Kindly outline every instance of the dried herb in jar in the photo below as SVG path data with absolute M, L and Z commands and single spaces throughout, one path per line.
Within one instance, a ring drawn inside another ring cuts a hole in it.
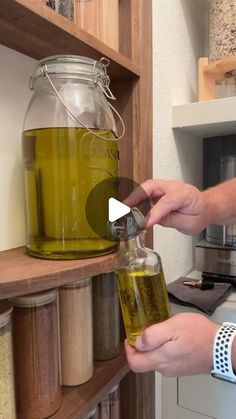
M 93 328 L 94 332 L 93 336 L 94 342 L 94 358 L 97 360 L 105 360 L 110 359 L 118 355 L 120 351 L 120 323 L 119 300 L 115 277 L 113 272 L 110 272 L 93 277 Z

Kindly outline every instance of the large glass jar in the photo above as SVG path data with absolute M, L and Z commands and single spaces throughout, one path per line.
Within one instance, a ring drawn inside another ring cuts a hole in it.
M 12 343 L 11 318 L 11 313 L 13 308 L 12 305 L 6 302 L 1 302 L 0 305 L 0 418 L 5 419 L 16 419 L 15 403 L 14 382 L 13 360 Z
M 48 292 L 14 298 L 13 327 L 15 366 L 16 389 L 17 411 L 17 418 L 22 419 L 41 419 L 49 417 L 58 410 L 61 404 L 61 393 L 59 381 L 59 354 L 58 331 L 57 302 L 57 291 L 53 290 Z
M 40 61 L 31 78 L 31 85 L 34 92 L 25 117 L 23 139 L 23 152 L 25 172 L 26 221 L 27 227 L 27 249 L 30 254 L 37 257 L 57 259 L 84 258 L 108 253 L 117 249 L 117 243 L 101 237 L 91 228 L 86 215 L 86 201 L 92 189 L 102 181 L 108 179 L 105 192 L 107 196 L 118 198 L 118 184 L 111 180 L 118 175 L 118 148 L 114 118 L 106 96 L 112 97 L 109 88 L 109 78 L 106 71 L 107 61 L 103 59 L 99 61 L 77 56 L 53 56 Z M 93 212 L 93 225 L 107 226 L 107 202 L 95 194 L 93 205 L 99 210 Z
M 60 330 L 61 360 L 61 368 L 62 384 L 72 386 L 81 384 L 89 380 L 93 374 L 93 342 L 92 319 L 92 304 L 91 277 L 83 280 L 79 280 L 72 284 L 66 285 L 61 288 L 59 292 Z
M 93 327 L 94 333 L 93 337 L 94 343 L 94 358 L 97 360 L 106 360 L 111 359 L 118 355 L 120 351 L 120 322 L 119 299 L 115 276 L 113 272 L 98 275 L 93 278 Z

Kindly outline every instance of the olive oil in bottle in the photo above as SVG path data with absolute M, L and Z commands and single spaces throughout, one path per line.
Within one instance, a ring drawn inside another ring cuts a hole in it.
M 130 345 L 134 345 L 136 339 L 147 327 L 165 320 L 171 316 L 167 290 L 160 256 L 152 250 L 145 247 L 143 241 L 143 233 L 141 225 L 137 220 L 143 221 L 140 217 L 141 213 L 135 207 L 128 216 L 123 217 L 122 225 L 117 229 L 117 233 L 124 242 L 124 246 L 121 246 L 116 259 L 115 270 L 117 280 L 120 302 L 127 339 Z M 116 231 L 116 226 L 114 226 L 114 231 Z
M 124 270 L 117 273 L 117 278 L 121 305 L 124 323 L 128 341 L 132 345 L 134 345 L 136 338 L 141 335 L 145 328 L 169 318 L 170 312 L 164 277 L 162 268 L 159 273 L 150 273 L 147 271 L 139 271 L 129 272 Z
M 115 138 L 110 130 L 92 130 L 109 140 L 97 138 L 96 135 L 83 128 L 70 127 L 62 128 L 57 127 L 30 130 L 23 133 L 23 154 L 25 166 L 25 184 L 27 227 L 27 249 L 29 254 L 42 258 L 61 259 L 84 258 L 109 253 L 117 248 L 117 243 L 99 237 L 91 228 L 86 217 L 86 201 L 89 194 L 96 185 L 106 179 L 118 176 L 118 146 Z M 107 220 L 107 213 L 106 202 L 98 196 L 94 204 L 98 210 L 94 212 L 94 223 L 106 226 Z M 110 189 L 107 194 L 112 197 L 117 197 L 118 191 L 115 183 L 109 182 L 107 184 Z

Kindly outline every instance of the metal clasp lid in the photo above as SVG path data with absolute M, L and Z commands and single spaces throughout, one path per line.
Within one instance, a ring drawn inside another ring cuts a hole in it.
M 115 239 L 126 240 L 130 238 L 138 235 L 145 230 L 144 223 L 145 217 L 137 207 L 131 208 L 130 213 L 124 216 L 118 220 L 112 223 L 110 223 L 110 232 L 111 236 Z
M 125 125 L 123 120 L 121 116 L 117 110 L 110 104 L 112 103 L 107 102 L 110 107 L 120 120 L 122 128 L 122 134 L 116 138 L 108 138 L 104 137 L 91 129 L 82 122 L 79 117 L 74 114 L 69 108 L 57 90 L 53 82 L 48 73 L 46 64 L 43 64 L 40 68 L 41 74 L 46 77 L 54 92 L 65 108 L 75 121 L 79 123 L 80 125 L 91 133 L 95 136 L 101 139 L 108 141 L 112 141 L 116 140 L 117 141 L 123 138 L 125 134 Z M 103 56 L 100 61 L 95 61 L 93 67 L 93 77 L 94 83 L 98 85 L 102 90 L 106 97 L 113 100 L 116 100 L 109 87 L 110 79 L 108 75 L 106 69 L 110 61 Z M 104 72 L 104 76 L 99 75 L 95 75 L 95 69 L 98 62 L 102 67 Z

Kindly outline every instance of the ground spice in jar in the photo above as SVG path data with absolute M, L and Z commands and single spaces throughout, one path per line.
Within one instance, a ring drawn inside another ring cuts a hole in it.
M 17 418 L 22 419 L 42 419 L 50 416 L 59 409 L 61 402 L 61 392 L 59 382 L 59 357 L 58 334 L 57 301 L 57 290 L 49 291 L 49 292 L 20 297 L 13 299 L 14 306 L 13 319 L 13 329 L 15 366 L 17 413 Z
M 118 355 L 120 351 L 120 323 L 119 300 L 118 292 L 114 272 L 110 272 L 93 277 L 93 326 L 94 334 L 93 332 L 94 346 L 94 358 L 97 360 L 108 360 Z
M 233 54 L 236 54 L 236 0 L 210 0 L 209 3 L 209 58 L 211 61 L 226 57 Z
M 72 386 L 81 384 L 89 380 L 93 374 L 93 343 L 92 320 L 92 305 L 91 282 L 91 278 L 77 281 L 73 284 L 61 287 L 59 293 L 60 330 L 61 365 L 62 384 Z
M 14 382 L 13 358 L 12 349 L 11 315 L 13 306 L 8 303 L 2 302 L 0 304 L 0 419 L 16 419 L 15 405 Z

